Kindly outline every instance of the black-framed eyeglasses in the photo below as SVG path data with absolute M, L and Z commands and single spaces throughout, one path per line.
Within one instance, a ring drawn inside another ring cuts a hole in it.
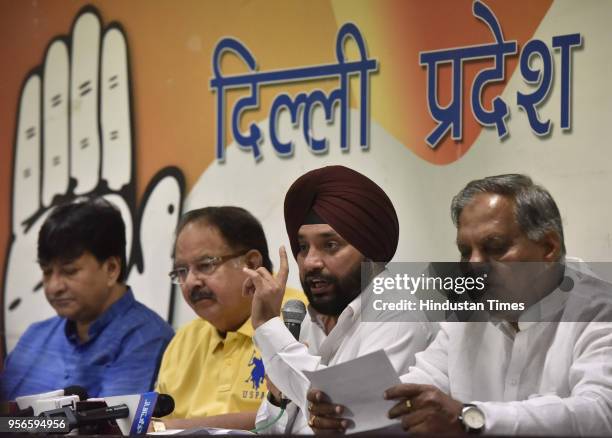
M 193 264 L 186 267 L 178 267 L 172 270 L 168 275 L 169 275 L 173 284 L 182 284 L 185 282 L 190 270 L 190 268 L 195 275 L 210 275 L 214 273 L 219 266 L 232 259 L 246 254 L 249 250 L 241 252 L 222 256 L 206 257 Z

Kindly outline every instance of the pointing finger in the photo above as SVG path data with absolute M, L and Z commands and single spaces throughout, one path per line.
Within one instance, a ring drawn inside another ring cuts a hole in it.
M 277 276 L 278 280 L 283 288 L 284 289 L 286 285 L 288 277 L 289 268 L 288 267 L 288 260 L 286 250 L 284 246 L 281 246 L 279 250 L 280 262 L 279 270 Z
M 129 77 L 126 41 L 123 33 L 118 27 L 111 27 L 104 34 L 102 46 L 101 71 L 101 99 L 100 103 L 103 153 L 101 177 L 106 180 L 110 189 L 119 190 L 131 181 L 132 141 L 129 92 Z
M 21 234 L 22 230 L 21 224 L 38 210 L 40 202 L 39 184 L 40 180 L 40 116 L 41 80 L 37 74 L 33 74 L 26 81 L 22 90 L 16 133 L 14 161 L 13 186 L 13 215 L 12 220 L 13 232 Z
M 124 218 L 126 226 L 133 221 L 138 223 L 137 234 L 133 235 L 134 243 L 133 248 L 139 248 L 132 260 L 138 264 L 133 265 L 130 274 L 130 285 L 140 292 L 140 301 L 161 315 L 169 315 L 170 309 L 172 286 L 166 274 L 173 266 L 173 258 L 174 240 L 172 232 L 175 228 L 181 213 L 183 189 L 183 180 L 182 175 L 171 168 L 166 168 L 158 172 L 149 183 L 145 192 L 140 208 L 140 214 L 138 219 L 129 217 L 129 210 Z M 138 285 L 133 284 L 131 280 L 138 281 Z M 151 288 L 151 284 L 157 285 Z
M 45 59 L 43 79 L 44 83 L 43 110 L 44 117 L 43 122 L 43 165 L 42 202 L 44 206 L 50 207 L 56 195 L 65 195 L 69 188 L 69 170 L 68 166 L 69 160 L 69 130 L 68 105 L 69 69 L 68 50 L 64 41 L 58 39 L 49 46 Z
M 98 185 L 100 172 L 100 143 L 98 131 L 98 82 L 100 31 L 101 25 L 98 17 L 93 12 L 86 12 L 78 17 L 73 28 L 71 62 L 71 106 L 70 110 L 71 124 L 71 172 L 77 183 L 74 192 L 78 195 L 89 193 Z

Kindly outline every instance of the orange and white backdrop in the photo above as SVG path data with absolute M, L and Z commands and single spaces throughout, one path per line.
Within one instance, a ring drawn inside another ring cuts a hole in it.
M 8 352 L 29 323 L 53 315 L 42 291 L 36 259 L 37 230 L 52 207 L 63 200 L 90 194 L 103 195 L 120 207 L 128 228 L 129 283 L 140 300 L 179 326 L 193 317 L 169 282 L 174 227 L 181 212 L 207 205 L 239 205 L 251 211 L 264 225 L 273 255 L 281 244 L 287 244 L 282 213 L 284 194 L 294 179 L 307 170 L 329 164 L 342 164 L 367 174 L 386 190 L 399 212 L 401 231 L 396 261 L 453 260 L 457 257 L 448 207 L 453 194 L 469 180 L 493 174 L 525 172 L 551 191 L 563 212 L 568 253 L 592 261 L 612 260 L 612 155 L 608 128 L 612 120 L 611 2 L 559 0 L 512 2 L 500 0 L 338 0 L 288 1 L 112 0 L 97 1 L 63 0 L 0 1 L 0 246 L 2 250 L 2 337 Z M 296 265 L 292 263 L 289 284 L 299 287 Z

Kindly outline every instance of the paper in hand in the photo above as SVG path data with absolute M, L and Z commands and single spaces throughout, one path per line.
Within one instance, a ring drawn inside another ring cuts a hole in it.
M 383 396 L 384 391 L 390 387 L 401 383 L 398 375 L 386 354 L 382 349 L 367 355 L 314 372 L 304 371 L 304 373 L 311 383 L 311 388 L 316 388 L 326 393 L 334 404 L 339 404 L 345 407 L 342 417 L 351 420 L 353 424 L 347 429 L 347 433 L 356 433 L 395 425 L 399 422 L 388 418 L 388 412 L 397 402 L 385 400 Z

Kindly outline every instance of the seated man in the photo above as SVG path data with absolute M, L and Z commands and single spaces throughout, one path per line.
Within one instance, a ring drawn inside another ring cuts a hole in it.
M 132 292 L 126 284 L 126 249 L 125 226 L 118 209 L 102 199 L 65 204 L 54 209 L 42 226 L 38 239 L 38 260 L 43 273 L 42 284 L 47 299 L 58 315 L 31 325 L 21 337 L 13 351 L 8 355 L 2 377 L 3 397 L 10 400 L 18 396 L 36 394 L 75 385 L 83 386 L 91 397 L 141 393 L 152 389 L 163 352 L 173 335 L 172 328 L 154 312 L 136 301 Z
M 185 213 L 177 225 L 174 259 L 175 268 L 170 274 L 174 282 L 180 285 L 184 299 L 199 317 L 180 329 L 170 344 L 162 360 L 157 387 L 159 392 L 170 394 L 176 400 L 174 413 L 155 424 L 157 430 L 165 428 L 186 428 L 202 426 L 250 429 L 254 427 L 255 413 L 267 393 L 262 360 L 252 341 L 253 331 L 250 319 L 252 298 L 242 294 L 243 284 L 248 277 L 243 268 L 272 270 L 265 234 L 259 221 L 243 208 L 229 206 L 203 208 Z M 288 298 L 304 299 L 301 293 L 289 289 Z
M 307 421 L 306 394 L 310 383 L 301 371 L 312 371 L 360 357 L 381 349 L 385 350 L 397 372 L 404 373 L 414 362 L 414 354 L 424 349 L 434 338 L 438 326 L 422 319 L 417 322 L 399 322 L 395 320 L 384 320 L 385 314 L 374 322 L 362 323 L 362 294 L 369 282 L 361 283 L 362 263 L 372 277 L 384 269 L 395 253 L 399 237 L 399 222 L 392 202 L 381 188 L 364 175 L 342 166 L 329 166 L 306 173 L 292 185 L 285 198 L 285 220 L 292 251 L 297 261 L 302 285 L 309 300 L 309 315 L 302 324 L 300 338 L 306 345 L 296 341 L 278 318 L 286 273 L 275 279 L 263 270 L 249 271 L 251 280 L 246 289 L 254 295 L 252 316 L 256 343 L 260 347 L 269 378 L 291 402 L 287 406 L 287 414 L 274 423 L 279 414 L 279 394 L 264 403 L 259 411 L 257 424 L 263 433 L 312 433 Z
M 475 270 L 487 268 L 489 276 L 495 276 L 484 293 L 526 304 L 523 310 L 492 312 L 490 322 L 445 323 L 432 345 L 417 356 L 416 363 L 401 379 L 405 383 L 386 390 L 385 398 L 399 401 L 388 414 L 393 418 L 401 418 L 402 427 L 411 433 L 443 433 L 480 432 L 498 435 L 610 435 L 612 431 L 612 315 L 610 303 L 610 285 L 585 273 L 585 269 L 574 270 L 566 260 L 561 217 L 552 196 L 525 175 L 500 175 L 470 182 L 452 201 L 451 212 L 457 231 L 457 244 L 463 262 L 468 262 Z M 337 429 L 342 421 L 333 414 L 334 404 L 320 403 L 324 394 L 313 389 L 308 396 L 313 403 L 310 414 L 316 429 Z M 513 275 L 501 277 L 511 272 L 519 272 L 518 277 Z

